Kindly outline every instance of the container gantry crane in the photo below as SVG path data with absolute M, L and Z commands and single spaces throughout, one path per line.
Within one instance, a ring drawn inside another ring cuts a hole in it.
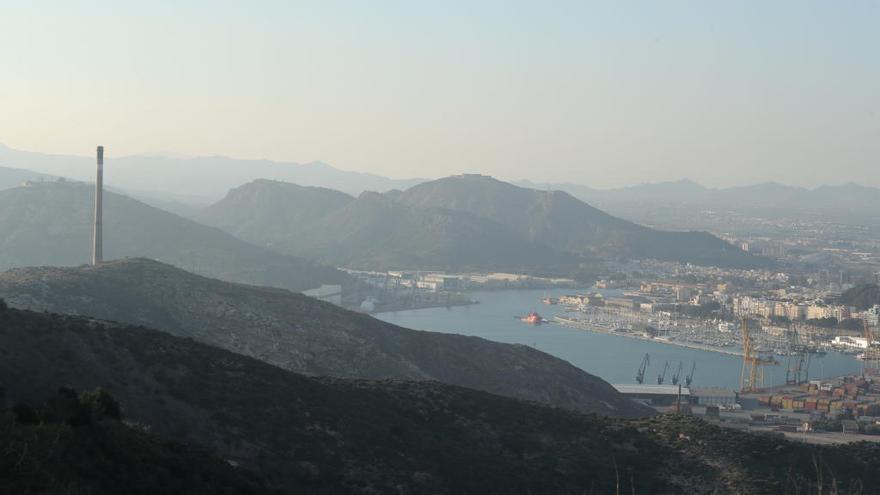
M 665 380 L 666 374 L 669 368 L 669 364 L 666 360 L 663 370 L 661 374 L 658 374 L 657 381 L 658 386 L 663 384 Z
M 807 344 L 801 340 L 796 329 L 788 329 L 786 335 L 788 339 L 786 381 L 786 385 L 797 385 L 808 381 L 809 373 L 809 368 L 813 354 L 818 352 L 817 348 Z
M 690 372 L 685 378 L 685 385 L 686 387 L 690 387 L 691 383 L 692 383 L 695 371 L 696 366 L 696 362 L 694 361 Z
M 644 356 L 640 366 L 637 372 L 636 379 L 637 383 L 642 384 L 644 383 L 645 374 L 648 366 L 650 365 L 650 359 L 649 354 L 646 353 Z
M 672 376 L 672 384 L 674 385 L 678 385 L 680 381 L 681 377 L 681 373 L 683 368 L 683 363 L 684 362 L 680 361 L 676 370 Z
M 741 324 L 741 329 L 743 345 L 743 365 L 741 373 L 740 390 L 743 393 L 753 393 L 757 391 L 759 387 L 764 387 L 764 365 L 777 365 L 779 363 L 770 356 L 762 356 L 752 341 L 747 319 L 743 318 Z

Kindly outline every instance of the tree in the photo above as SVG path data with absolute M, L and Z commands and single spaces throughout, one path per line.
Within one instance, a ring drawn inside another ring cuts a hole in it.
M 82 426 L 91 423 L 90 411 L 81 405 L 78 395 L 74 389 L 69 387 L 61 387 L 56 394 L 47 401 L 41 415 L 44 422 L 49 423 L 68 424 L 71 426 Z
M 122 412 L 120 404 L 111 394 L 104 389 L 99 387 L 93 391 L 83 392 L 79 397 L 80 404 L 88 411 L 92 419 L 98 420 L 106 418 L 118 421 L 122 419 Z

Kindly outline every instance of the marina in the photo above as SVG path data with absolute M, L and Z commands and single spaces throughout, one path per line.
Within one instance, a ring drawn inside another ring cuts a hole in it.
M 583 320 L 569 317 L 555 316 L 553 321 L 563 326 L 575 329 L 598 333 L 604 333 L 622 337 L 670 345 L 711 352 L 726 354 L 736 356 L 744 356 L 741 351 L 709 345 L 692 342 L 675 340 L 663 337 L 653 337 L 642 334 L 627 332 L 617 332 L 598 326 L 592 324 Z

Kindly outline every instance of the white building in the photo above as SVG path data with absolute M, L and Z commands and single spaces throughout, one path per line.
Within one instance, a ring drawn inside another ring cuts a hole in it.
M 867 339 L 863 337 L 836 336 L 832 342 L 833 345 L 843 347 L 847 347 L 857 349 L 867 349 Z

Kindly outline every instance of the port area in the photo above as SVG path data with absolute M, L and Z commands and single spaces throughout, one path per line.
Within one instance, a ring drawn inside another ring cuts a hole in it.
M 804 429 L 803 423 L 810 420 L 809 415 L 795 413 L 791 414 L 782 414 L 778 418 L 769 420 L 755 419 L 756 416 L 778 414 L 770 411 L 757 410 L 724 412 L 717 418 L 706 417 L 705 407 L 693 407 L 693 415 L 700 416 L 720 427 L 785 438 L 791 441 L 802 442 L 819 445 L 831 445 L 863 441 L 872 442 L 880 442 L 880 435 L 870 435 L 855 431 L 841 429 L 833 431 Z
M 686 407 L 676 405 L 673 398 L 666 404 L 653 406 L 658 412 L 665 413 L 681 411 L 700 417 L 721 427 L 782 437 L 795 441 L 824 445 L 828 445 L 863 441 L 880 443 L 880 376 L 846 376 L 832 379 L 814 380 L 802 384 L 777 387 L 749 394 L 736 394 L 736 402 L 716 403 L 699 403 L 706 399 L 695 396 L 690 396 Z
M 620 314 L 615 312 L 605 312 L 602 316 L 599 311 L 593 310 L 591 317 L 556 316 L 550 321 L 566 327 L 597 333 L 602 333 L 640 340 L 737 356 L 743 356 L 741 349 L 736 348 L 733 339 L 729 338 L 724 339 L 707 337 L 704 331 L 667 333 L 663 335 L 653 334 L 646 329 L 641 329 L 631 323 L 619 318 Z M 702 322 L 690 328 L 699 330 L 702 326 Z

